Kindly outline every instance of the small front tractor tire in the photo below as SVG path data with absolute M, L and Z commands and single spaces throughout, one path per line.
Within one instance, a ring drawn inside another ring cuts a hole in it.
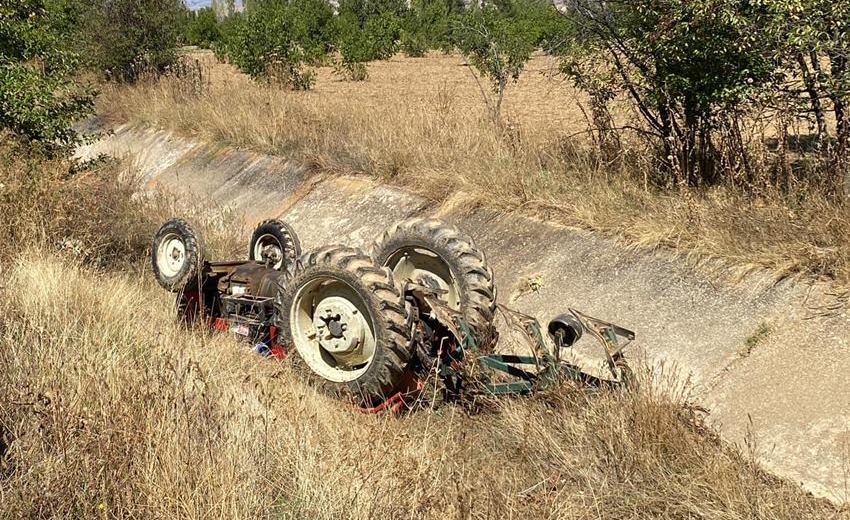
M 153 239 L 151 250 L 151 257 L 152 269 L 156 279 L 161 286 L 169 291 L 176 292 L 185 286 L 198 271 L 198 267 L 202 263 L 204 258 L 202 241 L 190 225 L 184 220 L 177 218 L 172 218 L 165 222 L 156 233 Z
M 488 265 L 484 254 L 467 235 L 454 226 L 440 220 L 415 218 L 393 225 L 385 231 L 372 247 L 372 254 L 377 264 L 390 268 L 397 283 L 404 284 L 408 278 L 420 284 L 433 286 L 444 292 L 443 300 L 450 308 L 461 313 L 472 328 L 479 345 L 485 347 L 493 345 L 497 337 L 494 322 L 497 295 L 493 273 Z
M 411 320 L 409 309 L 395 285 L 390 270 L 377 266 L 371 258 L 359 249 L 337 245 L 322 248 L 304 255 L 297 264 L 281 295 L 277 319 L 284 338 L 290 339 L 294 351 L 291 356 L 293 367 L 321 390 L 331 395 L 347 397 L 362 405 L 377 403 L 397 392 L 407 376 L 406 369 L 411 357 Z
M 301 255 L 301 245 L 295 230 L 287 223 L 278 219 L 268 219 L 259 224 L 253 233 L 249 248 L 249 259 L 264 262 L 268 261 L 271 268 L 280 271 L 285 271 L 290 269 Z

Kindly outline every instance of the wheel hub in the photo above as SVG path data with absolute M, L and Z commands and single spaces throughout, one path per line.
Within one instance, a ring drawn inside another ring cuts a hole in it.
M 351 302 L 344 298 L 332 296 L 324 299 L 318 304 L 314 313 L 313 324 L 316 330 L 318 342 L 322 348 L 333 355 L 335 359 L 342 362 L 358 360 L 361 356 L 358 355 L 365 338 L 365 320 L 358 310 Z
M 163 275 L 170 277 L 176 276 L 180 271 L 185 261 L 185 256 L 186 250 L 185 245 L 179 237 L 174 236 L 170 236 L 163 240 L 158 253 L 157 263 L 159 268 Z
M 320 276 L 306 283 L 298 289 L 294 297 L 290 317 L 293 344 L 300 356 L 314 372 L 324 379 L 335 382 L 347 382 L 354 381 L 367 371 L 373 360 L 376 350 L 375 326 L 363 299 L 353 287 L 338 279 Z
M 404 251 L 401 255 L 396 257 L 392 266 L 393 274 L 396 280 L 410 280 L 414 282 L 441 292 L 440 299 L 446 302 L 452 309 L 459 310 L 460 304 L 459 289 L 447 265 L 435 254 L 425 250 L 414 249 L 408 251 Z
M 272 264 L 273 268 L 278 269 L 282 263 L 284 256 L 284 252 L 282 246 L 274 235 L 264 235 L 256 241 L 254 248 L 254 258 Z
M 282 252 L 279 246 L 270 244 L 265 246 L 262 251 L 262 259 L 268 259 L 275 262 L 279 261 L 283 257 Z

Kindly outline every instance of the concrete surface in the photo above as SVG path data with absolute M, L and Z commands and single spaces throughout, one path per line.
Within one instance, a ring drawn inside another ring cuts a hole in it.
M 744 446 L 768 469 L 803 486 L 812 493 L 839 502 L 847 501 L 850 484 L 850 323 L 845 305 L 817 307 L 830 302 L 830 287 L 785 281 L 777 286 L 757 274 L 731 286 L 687 265 L 672 254 L 637 253 L 588 232 L 482 210 L 467 212 L 457 206 L 432 207 L 415 195 L 362 178 L 323 178 L 283 159 L 207 146 L 163 132 L 119 127 L 113 135 L 79 151 L 82 157 L 131 154 L 150 185 L 210 197 L 243 213 L 249 225 L 269 217 L 283 217 L 297 229 L 305 249 L 333 242 L 366 246 L 390 223 L 410 216 L 437 214 L 453 222 L 473 236 L 487 254 L 496 275 L 500 301 L 545 321 L 570 306 L 636 330 L 639 350 L 656 373 L 676 373 L 680 381 L 688 380 L 693 397 L 710 409 L 710 418 L 727 441 Z M 591 343 L 580 344 L 579 353 L 592 361 Z M 530 291 L 529 278 L 542 283 L 538 291 Z

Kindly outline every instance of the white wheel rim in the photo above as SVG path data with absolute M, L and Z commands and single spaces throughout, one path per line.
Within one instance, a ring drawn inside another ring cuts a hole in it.
M 167 278 L 174 278 L 181 272 L 187 260 L 185 243 L 180 236 L 175 233 L 169 233 L 161 240 L 157 249 L 157 266 L 161 274 Z
M 411 281 L 418 284 L 444 291 L 438 298 L 444 302 L 453 310 L 459 311 L 461 306 L 460 295 L 460 288 L 449 267 L 435 252 L 422 248 L 404 248 L 394 253 L 385 264 L 393 270 L 393 278 L 398 282 Z
M 319 376 L 333 382 L 348 382 L 356 380 L 368 369 L 374 358 L 376 347 L 375 333 L 365 303 L 351 286 L 335 278 L 322 277 L 310 281 L 296 292 L 290 314 L 290 320 L 294 346 L 305 363 Z
M 254 246 L 253 255 L 255 260 L 265 262 L 266 258 L 270 259 L 272 263 L 271 268 L 279 270 L 283 264 L 284 260 L 284 253 L 282 245 L 278 239 L 273 235 L 269 234 L 265 234 L 258 238 Z

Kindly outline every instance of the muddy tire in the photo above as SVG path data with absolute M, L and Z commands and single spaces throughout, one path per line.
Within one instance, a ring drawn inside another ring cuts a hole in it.
M 196 274 L 200 265 L 204 259 L 202 242 L 197 234 L 185 220 L 174 218 L 165 222 L 159 229 L 154 236 L 151 248 L 151 262 L 154 275 L 159 284 L 169 291 L 176 292 L 186 285 Z
M 418 282 L 427 285 L 437 285 L 446 292 L 444 300 L 450 307 L 464 315 L 476 335 L 481 346 L 492 346 L 497 337 L 494 325 L 497 292 L 492 271 L 488 266 L 484 253 L 476 247 L 472 239 L 450 224 L 434 219 L 412 219 L 393 225 L 385 231 L 372 247 L 372 254 L 377 264 L 390 267 L 398 284 L 403 284 L 408 279 L 418 278 Z
M 289 271 L 301 254 L 301 246 L 297 235 L 293 228 L 283 221 L 278 219 L 268 219 L 259 224 L 253 233 L 249 248 L 249 259 L 263 262 L 268 260 L 272 268 L 279 271 Z
M 378 266 L 362 250 L 338 245 L 325 247 L 306 254 L 299 260 L 279 302 L 277 321 L 285 339 L 293 344 L 290 357 L 294 368 L 325 393 L 349 398 L 362 405 L 375 404 L 392 395 L 406 379 L 405 369 L 411 359 L 411 318 L 407 306 L 395 285 L 390 270 Z

